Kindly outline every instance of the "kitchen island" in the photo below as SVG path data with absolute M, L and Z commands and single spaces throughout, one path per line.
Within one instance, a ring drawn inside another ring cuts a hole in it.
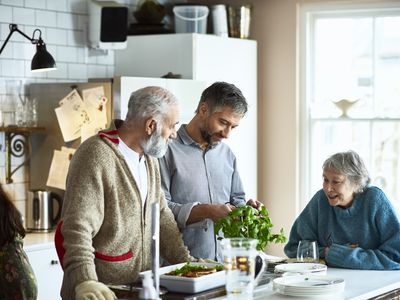
M 346 284 L 344 293 L 340 295 L 336 295 L 332 297 L 325 297 L 325 299 L 345 299 L 353 300 L 374 299 L 378 300 L 389 299 L 400 299 L 400 270 L 394 271 L 356 270 L 333 268 L 328 267 L 327 275 L 334 277 L 339 277 L 344 279 Z M 48 233 L 28 233 L 24 240 L 24 246 L 39 281 L 39 300 L 52 299 L 59 299 L 59 289 L 61 285 L 62 275 L 62 271 L 57 258 L 54 246 L 54 232 Z M 206 299 L 226 300 L 224 286 L 212 290 L 192 295 L 173 293 L 166 293 L 161 299 L 173 300 Z M 292 300 L 296 298 L 278 294 L 272 290 L 272 283 L 257 288 L 253 300 L 267 298 L 272 300 L 277 299 L 285 299 Z M 134 300 L 139 299 L 137 292 L 119 291 L 115 290 L 119 299 Z M 52 286 L 53 291 L 49 291 L 49 286 Z M 54 285 L 48 283 L 53 280 Z
M 400 270 L 396 271 L 355 270 L 334 268 L 328 268 L 327 275 L 345 279 L 345 288 L 344 293 L 325 297 L 323 299 L 340 299 L 353 300 L 376 299 L 376 300 L 391 299 L 400 299 Z M 161 297 L 162 299 L 173 300 L 202 300 L 204 299 L 227 300 L 223 286 L 216 289 L 192 295 L 173 293 L 167 293 Z M 287 299 L 290 300 L 296 299 L 295 297 L 283 295 L 273 291 L 272 286 L 272 282 L 268 284 L 256 288 L 253 299 L 256 300 L 260 299 L 277 300 Z M 134 300 L 139 299 L 137 292 L 126 292 L 116 291 L 118 299 Z M 300 299 L 307 299 L 305 296 Z
M 352 300 L 357 300 L 374 299 L 378 300 L 387 299 L 399 299 L 400 279 L 400 270 L 392 271 L 359 270 L 332 268 L 328 267 L 327 274 L 328 276 L 342 278 L 345 280 L 345 289 L 343 293 L 338 295 L 333 295 L 328 297 L 324 297 L 324 299 L 333 299 L 337 300 L 341 299 Z M 272 284 L 270 284 L 264 289 L 255 293 L 253 299 L 265 299 L 266 297 L 270 300 L 294 299 L 296 297 L 282 295 L 272 290 Z M 214 298 L 220 300 L 226 299 L 226 297 Z M 308 298 L 302 297 L 300 299 L 306 299 Z

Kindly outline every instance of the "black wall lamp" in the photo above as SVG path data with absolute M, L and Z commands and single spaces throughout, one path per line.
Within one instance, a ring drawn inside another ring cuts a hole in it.
M 50 53 L 46 51 L 46 46 L 44 42 L 41 37 L 41 32 L 39 29 L 35 29 L 33 33 L 31 38 L 27 35 L 19 30 L 17 24 L 10 24 L 9 26 L 10 32 L 0 50 L 0 54 L 1 54 L 11 36 L 15 31 L 19 33 L 31 41 L 31 43 L 36 45 L 36 53 L 32 59 L 31 66 L 31 72 L 40 72 L 45 71 L 56 70 L 56 64 L 54 59 Z M 35 38 L 35 33 L 38 32 L 38 38 Z

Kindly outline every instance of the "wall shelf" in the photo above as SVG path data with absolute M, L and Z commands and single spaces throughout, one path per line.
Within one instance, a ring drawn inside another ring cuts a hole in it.
M 30 141 L 30 137 L 31 133 L 45 132 L 45 127 L 27 127 L 9 126 L 7 127 L 0 127 L 0 132 L 5 132 L 5 150 L 6 154 L 5 167 L 5 171 L 6 183 L 8 184 L 13 182 L 12 175 L 20 168 L 25 165 L 27 165 L 30 159 L 31 150 Z M 11 165 L 12 156 L 17 157 L 21 157 L 25 156 L 25 160 L 20 164 L 12 170 Z

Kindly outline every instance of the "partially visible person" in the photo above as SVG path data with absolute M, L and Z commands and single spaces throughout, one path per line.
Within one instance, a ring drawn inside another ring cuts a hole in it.
M 355 269 L 391 270 L 400 269 L 400 223 L 398 214 L 382 190 L 376 187 L 369 185 L 370 179 L 368 172 L 360 156 L 354 151 L 335 153 L 323 163 L 323 189 L 316 193 L 294 223 L 291 229 L 289 240 L 284 249 L 286 255 L 291 258 L 296 257 L 297 245 L 300 240 L 314 240 L 318 242 L 320 258 L 324 258 L 328 266 Z
M 183 234 L 184 242 L 194 257 L 222 261 L 221 248 L 214 232 L 214 222 L 224 217 L 236 207 L 246 205 L 245 194 L 237 168 L 237 160 L 229 146 L 221 141 L 228 138 L 232 130 L 239 126 L 241 120 L 246 114 L 248 107 L 247 102 L 239 88 L 232 84 L 224 82 L 215 82 L 203 91 L 195 115 L 189 123 L 181 126 L 177 133 L 177 138 L 170 142 L 165 156 L 160 159 L 160 167 L 163 187 L 167 201 Z M 246 203 L 257 208 L 261 206 L 260 202 L 250 199 Z
M 23 247 L 23 239 L 25 236 L 25 230 L 22 221 L 22 216 L 6 193 L 0 184 L 0 300 L 12 300 L 16 299 L 27 300 L 32 300 L 37 299 L 37 285 L 36 278 Z
M 151 233 L 152 203 L 160 203 L 160 253 L 163 259 L 172 264 L 187 261 L 191 259 L 173 216 L 166 203 L 162 188 L 157 157 L 164 155 L 169 139 L 176 136 L 176 125 L 179 119 L 178 103 L 176 97 L 165 89 L 158 87 L 146 87 L 133 92 L 130 97 L 125 121 L 115 119 L 110 128 L 87 140 L 78 147 L 71 161 L 67 177 L 66 189 L 62 212 L 62 220 L 56 231 L 56 245 L 64 271 L 64 275 L 61 293 L 63 299 L 80 300 L 88 299 L 95 300 L 114 299 L 115 295 L 105 284 L 131 284 L 138 278 L 139 272 L 151 269 Z

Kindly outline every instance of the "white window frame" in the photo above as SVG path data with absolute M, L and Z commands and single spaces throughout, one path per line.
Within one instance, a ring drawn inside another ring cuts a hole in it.
M 377 1 L 373 2 L 369 1 L 351 2 L 342 2 L 324 2 L 300 4 L 298 7 L 298 41 L 297 45 L 298 69 L 297 79 L 298 85 L 299 113 L 300 126 L 299 171 L 298 177 L 299 187 L 299 202 L 297 206 L 299 209 L 298 213 L 304 208 L 316 191 L 311 189 L 308 179 L 311 177 L 310 145 L 311 123 L 307 99 L 311 90 L 312 74 L 313 67 L 308 64 L 313 54 L 313 50 L 309 46 L 310 42 L 313 38 L 313 31 L 310 25 L 316 17 L 325 16 L 337 16 L 339 12 L 344 16 L 347 12 L 353 16 L 356 14 L 363 15 L 372 11 L 377 14 L 384 11 L 386 15 L 391 10 L 400 8 L 400 2 L 388 1 Z

